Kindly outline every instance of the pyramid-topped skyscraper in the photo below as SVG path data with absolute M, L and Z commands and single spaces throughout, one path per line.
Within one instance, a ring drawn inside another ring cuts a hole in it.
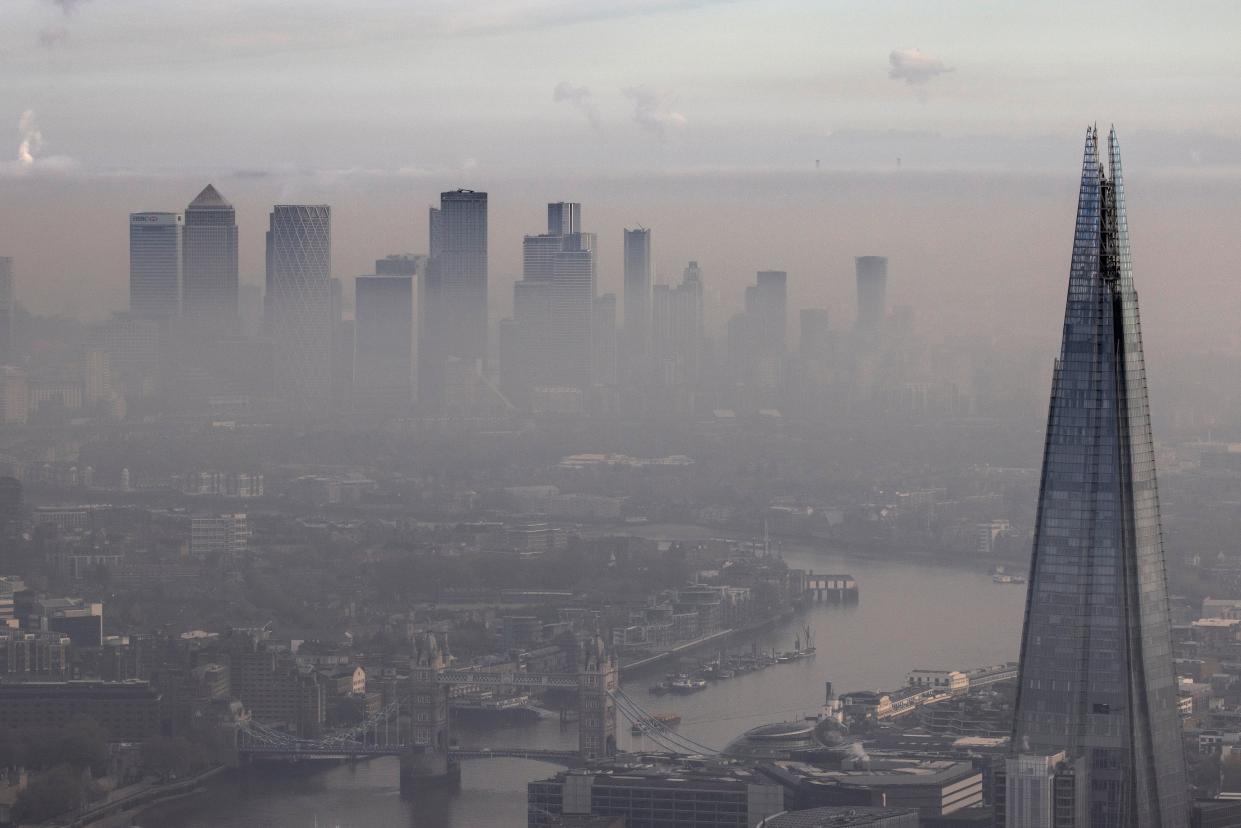
M 1039 821 L 1034 814 L 1054 805 L 1053 791 L 1076 790 L 1078 822 L 1096 828 L 1182 828 L 1190 823 L 1189 799 L 1171 651 L 1168 594 L 1137 297 L 1132 276 L 1120 157 L 1114 129 L 1107 139 L 1107 161 L 1100 159 L 1097 129 L 1087 134 L 1060 356 L 1054 367 L 1023 638 L 1006 807 L 1008 826 L 1061 824 Z
M 216 336 L 224 336 L 233 333 L 238 321 L 238 235 L 234 207 L 209 183 L 186 208 L 183 251 L 183 316 L 199 331 Z

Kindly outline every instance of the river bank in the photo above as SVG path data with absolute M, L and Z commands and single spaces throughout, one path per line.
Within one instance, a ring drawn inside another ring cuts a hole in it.
M 120 828 L 124 826 L 139 825 L 137 821 L 141 814 L 154 805 L 195 793 L 206 783 L 228 770 L 224 765 L 218 765 L 190 777 L 172 782 L 153 784 L 141 783 L 114 791 L 107 799 L 91 806 L 72 818 L 58 818 L 42 824 L 41 828 Z
M 977 572 L 989 572 L 996 563 L 1020 569 L 1029 565 L 1029 556 L 998 558 L 982 558 L 911 544 L 897 544 L 883 540 L 842 539 L 800 535 L 773 535 L 768 538 L 774 551 L 782 554 L 791 552 L 804 553 L 850 561 L 856 560 L 871 563 L 903 563 L 933 566 Z M 719 538 L 748 543 L 764 542 L 762 535 L 739 529 L 688 523 L 653 523 L 649 524 L 625 524 L 624 533 L 653 540 L 690 541 L 708 538 Z M 797 565 L 804 568 L 809 562 L 803 558 Z
M 746 636 L 769 629 L 779 624 L 789 621 L 796 613 L 793 609 L 741 627 L 725 630 L 687 642 L 660 653 L 620 666 L 619 672 L 622 677 L 629 675 L 639 675 L 666 662 L 714 644 L 723 644 L 735 638 Z
M 856 577 L 865 595 L 858 604 L 811 603 L 792 619 L 749 635 L 760 650 L 787 650 L 807 624 L 811 627 L 818 654 L 768 670 L 757 671 L 714 683 L 694 695 L 651 695 L 640 678 L 626 677 L 624 691 L 647 711 L 683 717 L 677 731 L 702 744 L 719 749 L 750 727 L 815 714 L 822 704 L 828 680 L 837 692 L 900 687 L 912 668 L 961 668 L 1016 660 L 1025 601 L 1022 590 L 993 583 L 987 568 L 947 567 L 877 555 L 846 556 L 840 550 L 789 544 L 782 551 L 789 566 L 824 572 L 848 572 Z M 138 822 L 145 828 L 304 828 L 315 825 L 338 828 L 511 828 L 526 821 L 526 784 L 555 773 L 555 766 L 522 759 L 465 760 L 460 791 L 429 794 L 415 803 L 400 798 L 397 760 L 385 758 L 332 767 L 307 776 L 224 775 L 209 781 L 204 792 L 153 806 Z M 462 744 L 572 750 L 577 744 L 577 726 L 550 715 L 534 722 L 454 723 L 454 735 Z M 620 748 L 628 750 L 658 750 L 658 744 L 619 727 Z

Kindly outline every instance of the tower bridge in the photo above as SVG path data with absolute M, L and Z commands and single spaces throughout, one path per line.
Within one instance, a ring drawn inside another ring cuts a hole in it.
M 248 722 L 238 731 L 237 750 L 240 759 L 320 760 L 388 756 L 399 756 L 401 793 L 408 796 L 421 787 L 458 783 L 462 759 L 519 758 L 547 761 L 569 766 L 615 755 L 619 678 L 617 661 L 598 636 L 585 645 L 579 659 L 580 669 L 575 673 L 536 674 L 511 671 L 501 672 L 446 668 L 446 653 L 434 634 L 425 632 L 416 639 L 414 665 L 398 690 L 399 699 L 352 728 L 316 740 L 302 739 L 258 722 Z M 456 685 L 577 690 L 578 698 L 578 751 L 453 746 L 449 708 L 449 690 Z M 630 703 L 624 702 L 627 716 L 634 717 Z M 646 722 L 645 727 L 655 727 L 657 723 Z

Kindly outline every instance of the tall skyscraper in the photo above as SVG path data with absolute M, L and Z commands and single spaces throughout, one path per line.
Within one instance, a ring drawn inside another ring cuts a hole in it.
M 700 377 L 704 332 L 703 286 L 700 269 L 694 261 L 684 271 L 683 279 L 679 285 L 655 285 L 652 294 L 651 334 L 654 377 L 657 384 L 666 387 L 696 384 Z
M 787 273 L 783 271 L 759 271 L 757 275 L 753 293 L 747 293 L 752 299 L 752 305 L 748 309 L 755 317 L 760 350 L 763 356 L 776 357 L 784 357 L 787 347 Z
M 506 385 L 586 387 L 592 383 L 592 331 L 596 285 L 596 238 L 593 233 L 573 232 L 566 234 L 547 234 L 527 236 L 523 239 L 523 279 L 514 285 L 514 316 L 521 355 L 513 364 L 521 380 L 506 379 Z M 562 203 L 548 204 L 548 227 L 580 226 L 580 204 Z
M 420 404 L 431 410 L 441 409 L 444 405 L 448 360 L 471 362 L 476 372 L 483 371 L 487 353 L 488 329 L 488 194 L 469 190 L 442 192 L 440 207 L 431 209 L 429 215 L 430 255 L 424 289 L 420 291 L 418 392 Z
M 567 202 L 548 203 L 548 227 L 547 234 L 554 236 L 565 236 L 582 232 L 581 223 L 581 203 Z
M 887 258 L 882 256 L 862 256 L 855 259 L 855 264 L 857 291 L 857 316 L 856 331 L 865 334 L 876 334 L 882 329 L 886 315 Z
M 820 360 L 826 357 L 830 350 L 830 342 L 831 336 L 828 310 L 821 308 L 802 308 L 799 313 L 799 355 L 803 361 L 810 360 Z
M 238 233 L 233 206 L 209 183 L 186 208 L 183 235 L 183 314 L 191 323 L 212 334 L 223 335 L 234 333 L 238 325 Z
M 627 364 L 631 375 L 644 373 L 650 348 L 651 302 L 652 281 L 651 238 L 649 229 L 639 228 L 634 230 L 624 229 L 624 347 Z
M 15 346 L 13 330 L 13 322 L 15 307 L 15 291 L 13 261 L 11 257 L 0 257 L 0 365 L 11 364 L 15 359 Z
M 617 303 L 615 294 L 609 293 L 597 297 L 594 301 L 594 306 L 591 332 L 593 352 L 592 378 L 595 384 L 608 385 L 615 385 L 617 381 L 617 334 L 616 313 Z
M 112 382 L 130 402 L 154 395 L 161 384 L 161 345 L 166 339 L 161 333 L 161 323 L 156 320 L 143 318 L 132 313 L 117 313 L 113 319 L 102 327 L 99 333 L 98 347 L 108 354 Z
M 417 277 L 425 272 L 427 256 L 418 254 L 407 253 L 403 254 L 391 254 L 382 259 L 375 260 L 375 276 L 402 276 Z
M 182 218 L 179 214 L 163 212 L 130 213 L 129 235 L 130 249 L 130 311 L 140 317 L 155 319 L 170 319 L 178 316 L 181 310 L 183 277 L 182 270 Z
M 330 277 L 331 246 L 330 207 L 326 205 L 276 205 L 270 215 L 267 237 L 267 299 L 271 326 L 276 394 L 289 409 L 313 416 L 325 414 L 330 405 L 333 329 Z
M 355 282 L 355 337 L 353 383 L 354 409 L 396 415 L 405 413 L 412 399 L 413 275 L 377 275 L 358 277 Z
M 1026 610 L 1013 739 L 1014 759 L 1064 752 L 1069 761 L 1085 760 L 1091 828 L 1183 828 L 1189 824 L 1188 788 L 1171 651 L 1168 595 L 1137 298 L 1132 276 L 1120 157 L 1114 131 L 1109 135 L 1106 165 L 1099 158 L 1097 131 L 1087 133 L 1061 350 L 1054 368 Z

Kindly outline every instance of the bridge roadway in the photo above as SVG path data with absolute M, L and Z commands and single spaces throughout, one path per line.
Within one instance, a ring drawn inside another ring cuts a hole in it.
M 286 743 L 253 743 L 240 748 L 239 753 L 253 757 L 353 758 L 400 755 L 405 748 L 401 746 L 380 746 L 348 741 L 307 742 L 290 738 Z M 900 718 L 923 706 L 933 704 L 966 694 L 975 689 L 1003 681 L 1016 680 L 1018 671 L 1017 665 L 1010 663 L 968 672 L 969 684 L 963 691 L 952 692 L 941 688 L 929 688 L 896 696 L 889 709 L 877 717 L 882 720 Z M 578 687 L 578 676 L 570 674 L 529 674 L 513 672 L 489 672 L 470 670 L 443 670 L 438 673 L 437 681 L 448 684 L 495 685 L 526 687 Z M 574 751 L 513 748 L 456 748 L 449 751 L 450 757 L 460 759 L 519 758 L 540 760 L 573 767 L 581 762 L 579 755 Z
M 489 672 L 482 670 L 450 670 L 439 671 L 436 676 L 436 682 L 442 684 L 457 684 L 487 686 L 506 686 L 528 688 L 578 688 L 580 678 L 574 674 L 535 674 L 511 671 L 503 672 Z
M 353 759 L 400 755 L 408 749 L 402 746 L 334 745 L 258 746 L 240 748 L 239 753 L 254 758 L 287 759 Z M 582 762 L 576 751 L 566 750 L 515 748 L 485 748 L 464 747 L 449 749 L 449 759 L 463 760 L 511 758 L 537 760 L 570 767 L 578 766 Z

